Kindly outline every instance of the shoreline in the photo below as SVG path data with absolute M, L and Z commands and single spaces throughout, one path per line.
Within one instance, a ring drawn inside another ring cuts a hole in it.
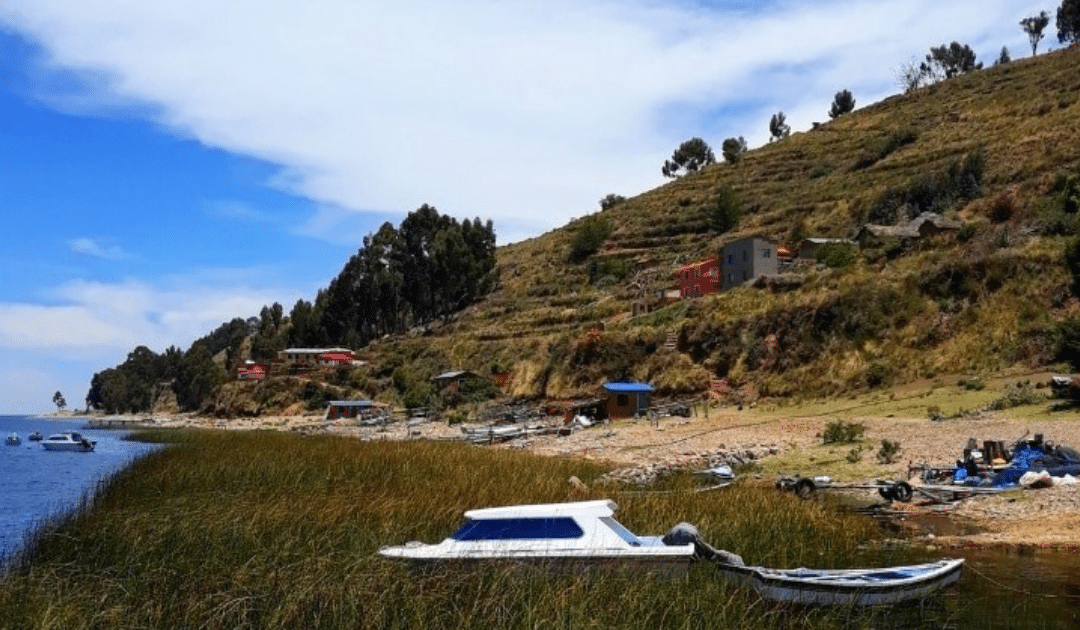
M 763 491 L 771 491 L 777 466 L 803 464 L 810 470 L 787 470 L 811 476 L 826 474 L 843 483 L 871 483 L 881 477 L 906 480 L 908 465 L 919 461 L 934 465 L 955 463 L 968 439 L 998 439 L 1011 445 L 1020 436 L 1043 432 L 1049 442 L 1069 446 L 1080 445 L 1080 423 L 1066 419 L 1037 423 L 1014 418 L 1005 413 L 984 414 L 976 418 L 934 422 L 922 418 L 864 417 L 857 420 L 865 426 L 866 441 L 895 440 L 901 444 L 901 459 L 892 465 L 845 466 L 842 458 L 847 446 L 831 449 L 822 445 L 820 434 L 831 418 L 752 410 L 711 409 L 706 417 L 667 417 L 655 422 L 643 420 L 622 420 L 578 430 L 569 435 L 546 435 L 515 439 L 487 447 L 529 451 L 537 454 L 602 461 L 613 468 L 610 478 L 640 483 L 678 469 L 703 469 L 726 457 L 737 456 L 761 471 L 753 474 Z M 917 494 L 913 502 L 890 505 L 902 530 L 911 522 L 947 520 L 950 532 L 939 534 L 934 526 L 907 532 L 913 541 L 939 547 L 986 547 L 1046 550 L 1080 550 L 1080 484 L 1058 485 L 1041 490 L 1020 489 L 995 495 L 975 496 L 940 505 L 922 505 Z M 387 427 L 359 427 L 349 420 L 324 422 L 321 415 L 284 415 L 230 419 L 210 418 L 189 414 L 142 414 L 113 416 L 92 414 L 85 416 L 63 416 L 56 419 L 83 418 L 130 424 L 130 428 L 187 428 L 229 430 L 271 430 L 347 436 L 368 440 L 462 439 L 462 427 L 436 423 L 409 425 L 401 423 Z

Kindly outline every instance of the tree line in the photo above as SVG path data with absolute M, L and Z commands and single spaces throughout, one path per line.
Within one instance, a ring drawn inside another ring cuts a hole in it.
M 408 215 L 397 229 L 388 222 L 363 239 L 363 244 L 326 288 L 319 291 L 314 301 L 298 300 L 287 316 L 279 303 L 263 307 L 258 317 L 235 318 L 194 342 L 186 352 L 172 346 L 159 355 L 143 345 L 135 348 L 121 365 L 93 374 L 86 407 L 110 413 L 137 413 L 151 410 L 166 395 L 173 394 L 181 411 L 199 411 L 247 358 L 259 362 L 270 362 L 286 347 L 316 347 L 339 346 L 358 348 L 383 335 L 399 333 L 437 321 L 445 321 L 493 289 L 497 278 L 495 268 L 495 234 L 492 221 L 466 220 L 461 223 L 426 204 Z

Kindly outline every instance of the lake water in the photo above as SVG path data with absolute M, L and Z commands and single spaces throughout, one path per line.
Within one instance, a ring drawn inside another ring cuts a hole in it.
M 0 561 L 23 545 L 28 534 L 47 517 L 73 509 L 85 493 L 92 492 L 97 483 L 128 464 L 135 458 L 153 449 L 153 445 L 122 440 L 125 432 L 84 429 L 85 419 L 56 420 L 26 416 L 0 416 L 0 436 L 5 437 L 14 431 L 23 439 L 20 446 L 0 445 Z M 37 442 L 28 441 L 28 436 L 36 430 L 47 436 L 67 430 L 75 430 L 97 443 L 94 452 L 67 452 L 47 451 Z

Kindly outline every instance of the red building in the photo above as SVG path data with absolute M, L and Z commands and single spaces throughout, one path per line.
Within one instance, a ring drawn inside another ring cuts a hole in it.
M 719 260 L 715 257 L 687 264 L 675 270 L 677 284 L 682 298 L 693 298 L 716 293 L 721 289 L 721 277 L 719 267 Z
M 268 367 L 264 365 L 251 362 L 248 362 L 237 367 L 237 377 L 241 379 L 253 379 L 257 380 L 266 378 L 268 371 Z

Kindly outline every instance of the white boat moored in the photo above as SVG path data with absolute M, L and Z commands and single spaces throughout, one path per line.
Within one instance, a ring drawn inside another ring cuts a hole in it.
M 21 444 L 21 439 L 18 434 L 14 432 L 6 436 L 5 440 L 5 444 L 9 446 L 17 446 Z
M 617 505 L 609 499 L 555 504 L 522 505 L 471 510 L 465 513 L 466 523 L 456 532 L 438 544 L 411 542 L 404 545 L 383 547 L 378 551 L 383 556 L 407 560 L 420 564 L 464 560 L 502 560 L 563 563 L 590 565 L 622 565 L 663 570 L 685 570 L 692 561 L 695 550 L 694 543 L 667 544 L 658 536 L 636 536 L 612 517 Z
M 71 431 L 65 431 L 58 434 L 51 435 L 40 442 L 45 450 L 58 451 L 73 451 L 86 452 L 93 451 L 96 443 L 84 437 L 79 433 Z

